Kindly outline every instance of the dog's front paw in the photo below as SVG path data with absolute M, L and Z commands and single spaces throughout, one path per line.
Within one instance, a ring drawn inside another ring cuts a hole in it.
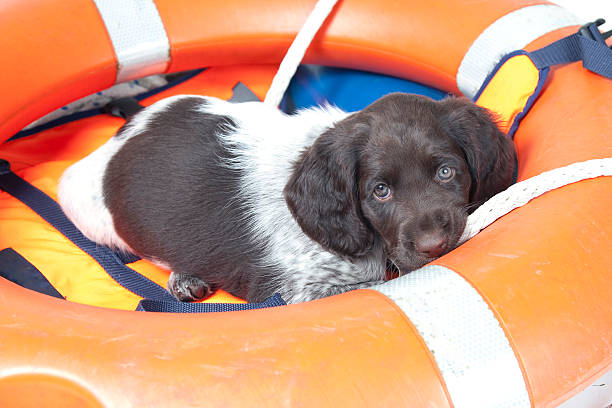
M 209 284 L 200 278 L 195 276 L 172 272 L 169 278 L 167 287 L 170 293 L 179 300 L 182 301 L 187 302 L 200 300 L 209 296 L 212 294 L 212 290 Z

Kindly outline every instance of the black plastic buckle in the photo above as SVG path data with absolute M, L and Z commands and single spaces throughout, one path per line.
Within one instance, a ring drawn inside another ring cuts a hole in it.
M 592 40 L 604 43 L 608 38 L 612 36 L 612 30 L 608 31 L 604 33 L 601 33 L 598 27 L 604 24 L 607 20 L 600 18 L 592 22 L 587 23 L 580 27 L 578 33 L 583 36 Z M 612 50 L 612 45 L 610 47 Z

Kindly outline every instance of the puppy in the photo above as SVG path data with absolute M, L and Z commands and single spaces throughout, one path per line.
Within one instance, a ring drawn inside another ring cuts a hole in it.
M 179 300 L 191 301 L 206 297 L 219 287 L 249 301 L 260 301 L 277 292 L 290 304 L 374 285 L 384 280 L 388 260 L 405 274 L 454 249 L 471 210 L 512 183 L 516 159 L 513 143 L 497 128 L 488 111 L 464 99 L 450 98 L 437 102 L 422 96 L 395 93 L 385 96 L 359 112 L 347 113 L 333 107 L 307 109 L 290 116 L 259 102 L 234 104 L 211 97 L 177 95 L 157 102 L 134 116 L 103 146 L 66 170 L 59 183 L 59 202 L 66 214 L 88 238 L 102 245 L 131 252 L 171 270 L 167 289 Z

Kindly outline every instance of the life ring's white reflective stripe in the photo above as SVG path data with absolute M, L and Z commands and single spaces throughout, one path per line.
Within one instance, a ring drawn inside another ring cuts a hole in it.
M 170 44 L 163 23 L 153 0 L 94 0 L 106 27 L 113 45 L 118 61 L 118 66 L 116 82 L 122 82 L 153 74 L 165 72 L 170 60 Z
M 505 408 L 527 408 L 531 406 L 524 378 L 515 355 L 496 317 L 476 290 L 460 275 L 445 267 L 435 265 L 424 267 L 398 278 L 372 288 L 391 298 L 405 313 L 417 329 L 433 355 L 448 389 L 454 408 L 490 407 Z
M 458 87 L 465 96 L 473 98 L 486 78 L 503 56 L 513 51 L 521 49 L 533 41 L 545 34 L 560 28 L 584 23 L 577 17 L 567 10 L 555 5 L 542 4 L 530 6 L 514 11 L 500 18 L 494 22 L 481 33 L 473 43 L 464 57 L 459 67 L 456 78 Z

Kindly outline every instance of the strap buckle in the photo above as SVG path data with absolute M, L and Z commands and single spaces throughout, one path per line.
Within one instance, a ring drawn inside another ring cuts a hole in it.
M 593 22 L 586 23 L 578 29 L 578 34 L 583 36 L 591 40 L 603 43 L 607 46 L 605 43 L 606 40 L 612 36 L 612 29 L 604 33 L 601 32 L 598 27 L 604 24 L 606 20 L 602 18 L 599 18 Z M 608 47 L 612 49 L 612 45 Z

